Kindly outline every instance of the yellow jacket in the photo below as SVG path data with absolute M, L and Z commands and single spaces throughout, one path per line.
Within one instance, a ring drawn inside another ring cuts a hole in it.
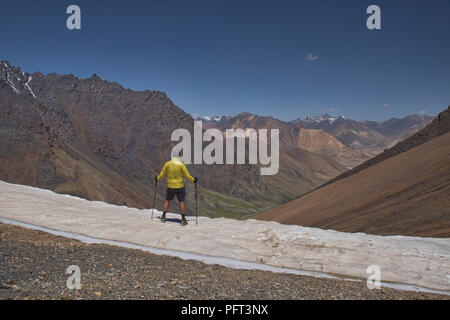
M 167 173 L 168 188 L 176 189 L 184 187 L 184 177 L 185 177 L 192 182 L 194 182 L 194 178 L 190 174 L 185 164 L 175 157 L 171 160 L 166 162 L 160 174 L 157 178 L 159 182 Z

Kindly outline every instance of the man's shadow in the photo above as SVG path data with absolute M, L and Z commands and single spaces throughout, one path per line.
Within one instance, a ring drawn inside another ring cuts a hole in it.
M 177 223 L 181 223 L 181 218 L 166 218 L 166 223 L 168 222 Z M 161 216 L 157 219 L 161 220 Z M 186 220 L 189 221 L 187 218 L 187 217 L 186 215 Z

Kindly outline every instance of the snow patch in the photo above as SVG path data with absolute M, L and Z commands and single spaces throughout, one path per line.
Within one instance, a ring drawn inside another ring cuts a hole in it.
M 219 121 L 230 119 L 230 116 L 226 115 L 216 116 L 211 117 L 209 116 L 201 116 L 197 114 L 192 114 L 192 116 L 194 119 L 195 120 L 200 120 L 202 121 L 211 123 L 216 122 L 221 122 Z
M 327 114 L 320 116 L 316 116 L 300 118 L 293 121 L 299 121 L 311 123 L 316 123 L 327 122 L 331 124 L 332 124 L 338 120 L 342 119 L 346 119 L 345 117 L 341 115 L 337 117 L 333 117 Z
M 7 79 L 6 79 L 8 83 L 13 90 L 16 94 L 20 94 L 20 91 L 15 87 L 13 83 L 9 78 L 9 73 L 10 72 L 6 71 L 7 77 Z M 6 67 L 6 64 L 5 65 Z
M 244 261 L 215 256 L 209 256 L 180 251 L 160 249 L 156 248 L 143 246 L 130 243 L 89 237 L 79 234 L 55 230 L 7 219 L 0 218 L 0 222 L 6 224 L 20 226 L 25 228 L 45 232 L 54 235 L 77 240 L 84 243 L 91 244 L 104 244 L 139 250 L 158 255 L 174 256 L 186 260 L 191 260 L 200 261 L 206 264 L 213 265 L 219 265 L 233 269 L 244 270 L 253 270 L 268 271 L 276 273 L 292 274 L 304 276 L 310 276 L 318 278 L 339 279 L 349 281 L 360 281 L 359 279 L 349 278 L 326 274 L 318 272 L 311 272 L 293 269 L 271 266 L 263 264 Z M 441 294 L 450 295 L 450 292 L 429 289 L 420 287 L 395 283 L 384 283 L 382 286 L 400 290 L 435 293 Z M 447 276 L 450 282 L 450 275 Z
M 33 97 L 37 97 L 36 96 L 33 92 L 29 85 L 29 84 L 32 80 L 32 76 L 30 75 L 28 78 L 27 83 L 26 81 L 25 85 L 29 91 L 32 95 Z
M 447 279 L 450 267 L 450 239 L 443 239 L 397 236 L 378 236 L 359 233 L 348 233 L 289 225 L 284 225 L 274 222 L 251 220 L 242 221 L 222 218 L 214 219 L 199 217 L 199 225 L 195 225 L 195 218 L 188 217 L 189 225 L 182 227 L 179 223 L 179 215 L 168 213 L 168 223 L 162 224 L 158 219 L 160 212 L 155 210 L 155 218 L 150 220 L 152 209 L 142 210 L 112 205 L 96 201 L 89 201 L 72 196 L 56 194 L 51 191 L 25 186 L 11 184 L 0 181 L 0 217 L 6 219 L 57 231 L 86 237 L 90 239 L 102 239 L 118 245 L 127 246 L 131 245 L 150 250 L 163 250 L 161 254 L 172 252 L 201 260 L 199 257 L 209 257 L 211 263 L 221 261 L 225 264 L 237 261 L 252 268 L 259 264 L 267 267 L 326 275 L 338 275 L 345 278 L 358 278 L 364 281 L 368 276 L 366 272 L 368 266 L 377 265 L 381 268 L 382 285 L 390 283 L 442 291 L 450 294 L 450 284 Z

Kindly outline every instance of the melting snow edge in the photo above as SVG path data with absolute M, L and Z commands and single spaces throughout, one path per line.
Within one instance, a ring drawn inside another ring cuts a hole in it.
M 357 279 L 317 272 L 272 266 L 260 263 L 244 261 L 225 257 L 203 255 L 195 253 L 150 247 L 126 242 L 96 238 L 83 235 L 76 233 L 52 229 L 32 224 L 4 218 L 0 218 L 1 223 L 23 227 L 28 229 L 40 231 L 54 235 L 77 240 L 84 243 L 91 244 L 104 244 L 145 251 L 153 254 L 171 256 L 180 258 L 184 260 L 190 260 L 199 261 L 211 265 L 215 264 L 234 269 L 269 271 L 269 272 L 291 274 L 306 276 L 310 276 L 318 278 L 324 278 L 351 281 L 365 281 L 365 279 Z M 399 283 L 382 282 L 382 286 L 398 290 L 409 291 L 433 293 L 446 295 L 450 296 L 450 292 L 425 288 L 418 286 L 410 285 Z

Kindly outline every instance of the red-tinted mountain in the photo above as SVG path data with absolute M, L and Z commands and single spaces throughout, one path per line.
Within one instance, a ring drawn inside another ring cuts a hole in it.
M 368 159 L 368 157 L 362 153 L 349 147 L 331 135 L 319 129 L 309 129 L 301 124 L 293 124 L 278 120 L 272 117 L 260 116 L 248 113 L 242 113 L 236 116 L 214 124 L 214 127 L 218 128 L 224 131 L 227 128 L 238 128 L 243 129 L 247 128 L 264 129 L 276 128 L 280 130 L 280 145 L 284 148 L 299 148 L 313 153 L 320 154 L 328 159 L 332 160 L 347 168 L 352 168 Z
M 407 116 L 401 119 L 393 118 L 383 122 L 371 121 L 358 121 L 349 119 L 342 116 L 334 117 L 326 114 L 321 116 L 301 118 L 295 120 L 290 123 L 295 124 L 300 124 L 308 128 L 315 129 L 320 129 L 332 135 L 348 146 L 365 154 L 371 157 L 377 154 L 403 140 L 422 129 L 435 118 L 427 115 L 413 115 Z

